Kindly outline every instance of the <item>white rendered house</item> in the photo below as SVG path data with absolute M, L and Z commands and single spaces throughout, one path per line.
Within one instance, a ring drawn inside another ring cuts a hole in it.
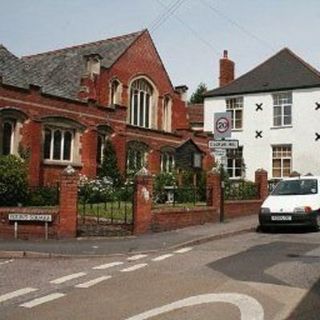
M 233 178 L 242 178 L 253 180 L 255 170 L 262 168 L 268 171 L 269 179 L 278 179 L 289 175 L 294 171 L 304 174 L 320 175 L 320 73 L 305 62 L 291 51 L 285 48 L 252 70 L 233 81 L 234 65 L 225 52 L 224 58 L 220 60 L 220 87 L 207 92 L 204 104 L 204 131 L 213 131 L 213 125 L 214 113 L 229 111 L 232 115 L 232 139 L 239 139 L 239 149 L 235 151 L 228 150 L 227 157 L 229 175 Z

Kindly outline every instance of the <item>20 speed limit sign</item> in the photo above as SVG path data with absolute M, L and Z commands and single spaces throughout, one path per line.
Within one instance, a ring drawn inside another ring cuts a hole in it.
M 231 137 L 231 114 L 228 112 L 224 112 L 222 113 L 215 113 L 214 116 L 214 139 L 224 138 L 228 138 Z

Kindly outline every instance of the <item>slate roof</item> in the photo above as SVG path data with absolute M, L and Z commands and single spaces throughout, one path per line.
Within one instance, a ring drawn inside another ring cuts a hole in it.
M 203 124 L 204 120 L 204 107 L 202 103 L 198 103 L 200 104 L 188 104 L 187 108 L 187 112 L 189 119 L 189 123 L 192 124 Z
M 31 67 L 33 77 L 32 82 L 42 87 L 42 92 L 66 98 L 76 99 L 80 89 L 80 80 L 85 70 L 85 63 L 84 56 L 91 54 L 98 54 L 102 57 L 101 66 L 107 68 L 111 67 L 117 60 L 130 46 L 145 30 L 129 34 L 100 41 L 93 42 L 71 47 L 30 56 L 23 57 L 22 60 L 28 63 Z
M 0 44 L 0 73 L 3 83 L 28 89 L 30 84 L 40 86 L 43 93 L 74 100 L 78 100 L 78 94 L 80 90 L 80 80 L 85 70 L 85 63 L 84 56 L 91 54 L 98 54 L 102 56 L 101 66 L 107 68 L 111 67 L 118 59 L 145 30 L 104 40 L 79 45 L 52 51 L 24 57 L 20 59 L 15 56 Z
M 1 44 L 0 45 L 0 75 L 4 84 L 15 86 L 21 88 L 29 88 L 29 69 L 27 64 L 22 61 Z
M 272 91 L 297 89 L 301 88 L 320 87 L 320 73 L 286 47 L 273 56 L 247 73 L 236 79 L 228 85 L 208 91 L 205 95 L 207 97 L 221 96 Z

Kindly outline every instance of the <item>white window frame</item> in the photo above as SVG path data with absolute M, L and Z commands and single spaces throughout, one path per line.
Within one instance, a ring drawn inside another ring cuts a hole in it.
M 231 119 L 232 129 L 235 130 L 241 130 L 243 127 L 243 100 L 244 100 L 242 96 L 238 97 L 226 98 L 226 111 L 231 113 Z M 236 117 L 240 112 L 240 118 Z M 238 125 L 238 121 L 240 121 L 240 126 Z
M 292 171 L 292 145 L 288 144 L 283 144 L 285 145 L 273 145 L 272 148 L 272 177 L 275 178 L 281 178 L 288 177 Z M 280 176 L 275 176 L 274 173 L 275 168 L 274 165 L 274 160 L 280 160 L 280 168 L 276 167 L 276 169 L 280 170 L 281 173 Z M 286 160 L 290 160 L 290 166 L 288 175 L 284 175 L 284 163 Z M 277 148 L 279 150 L 274 150 Z
M 130 124 L 136 126 L 148 128 L 151 128 L 152 112 L 152 100 L 153 90 L 151 85 L 145 78 L 141 78 L 134 81 L 131 86 L 130 93 L 130 108 L 131 106 L 130 115 Z M 142 121 L 140 121 L 140 116 L 142 113 Z M 137 103 L 137 107 L 135 109 L 135 102 Z M 135 113 L 136 115 L 136 121 L 135 121 Z
M 73 161 L 74 144 L 75 136 L 74 130 L 70 129 L 60 128 L 54 128 L 46 126 L 45 125 L 44 132 L 43 147 L 45 150 L 45 134 L 46 130 L 52 131 L 51 132 L 50 149 L 50 153 L 49 158 L 45 158 L 45 155 L 43 151 L 43 158 L 45 161 L 49 161 L 65 163 L 69 163 Z M 61 138 L 60 155 L 60 159 L 54 159 L 54 134 L 57 130 L 61 132 Z M 70 157 L 70 159 L 66 159 L 66 160 L 63 159 L 64 151 L 64 143 L 65 135 L 67 132 L 71 133 Z
M 292 97 L 292 93 L 290 90 L 289 92 L 285 92 L 277 93 L 273 94 L 273 126 L 276 127 L 282 127 L 291 126 L 292 124 L 292 106 L 293 102 Z M 289 115 L 285 115 L 285 110 L 289 110 L 287 109 L 291 110 Z M 276 115 L 276 109 L 280 111 L 278 115 Z M 276 123 L 276 119 L 280 119 L 280 123 Z M 285 123 L 285 119 L 289 119 L 289 123 Z
M 175 157 L 173 153 L 169 152 L 162 152 L 161 155 L 160 166 L 161 172 L 170 173 L 168 172 L 173 172 L 173 171 L 175 168 Z
M 137 171 L 139 170 L 146 165 L 146 162 L 147 152 L 142 150 L 138 150 L 131 148 L 129 148 L 127 156 L 127 172 L 132 171 L 130 170 Z M 130 168 L 130 162 L 131 158 L 133 161 L 133 168 Z M 138 156 L 139 154 L 139 158 Z
M 227 167 L 226 169 L 231 179 L 239 179 L 243 178 L 243 146 L 239 146 L 239 148 L 235 150 L 231 149 L 230 150 L 229 152 L 233 152 L 234 151 L 238 153 L 241 153 L 241 157 L 231 157 L 227 155 Z M 237 167 L 237 161 L 241 160 L 240 168 L 238 165 Z M 236 175 L 237 170 L 240 170 L 240 175 Z M 232 165 L 230 166 L 228 165 L 230 160 L 231 162 L 232 160 Z M 229 173 L 231 170 L 231 174 Z

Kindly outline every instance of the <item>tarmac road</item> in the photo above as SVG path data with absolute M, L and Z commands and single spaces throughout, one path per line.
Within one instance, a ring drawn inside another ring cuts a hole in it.
M 320 274 L 320 233 L 288 233 L 266 234 L 250 232 L 205 243 L 201 245 L 150 253 L 97 258 L 93 257 L 70 259 L 53 258 L 49 259 L 4 259 L 0 261 L 0 319 L 12 320 L 27 319 L 73 319 L 136 320 L 149 319 L 166 320 L 241 319 L 319 319 L 320 292 L 319 288 Z

